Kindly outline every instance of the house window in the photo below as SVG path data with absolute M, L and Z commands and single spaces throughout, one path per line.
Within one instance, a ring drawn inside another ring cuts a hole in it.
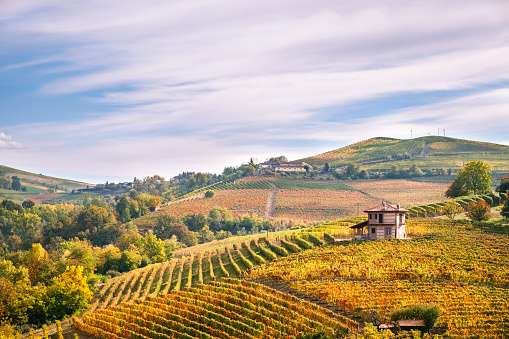
M 379 214 L 379 223 L 383 223 L 383 214 Z
M 374 228 L 371 228 L 371 233 L 374 234 L 376 233 L 376 228 L 372 227 Z
M 391 228 L 389 227 L 390 228 L 386 228 L 386 235 L 391 235 Z
M 374 214 L 374 215 L 374 216 L 376 220 L 378 215 L 376 214 Z

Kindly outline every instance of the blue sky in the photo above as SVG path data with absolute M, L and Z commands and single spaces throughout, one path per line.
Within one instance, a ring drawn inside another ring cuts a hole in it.
M 354 1 L 233 1 L 229 0 L 143 1 L 128 0 L 72 2 L 60 0 L 20 0 L 0 3 L 0 164 L 40 173 L 91 182 L 120 181 L 156 174 L 170 177 L 184 171 L 208 171 L 218 173 L 226 166 L 238 165 L 252 157 L 260 159 L 283 154 L 292 159 L 317 154 L 375 136 L 406 138 L 434 134 L 445 129 L 447 136 L 509 144 L 509 3 L 505 0 Z

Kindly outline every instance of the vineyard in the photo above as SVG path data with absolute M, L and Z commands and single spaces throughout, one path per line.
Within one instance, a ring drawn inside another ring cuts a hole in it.
M 351 316 L 362 316 L 369 321 L 374 311 L 382 321 L 387 321 L 389 312 L 407 305 L 425 303 L 438 304 L 444 313 L 439 322 L 454 337 L 489 337 L 494 338 L 509 335 L 509 293 L 506 288 L 509 281 L 509 231 L 501 228 L 491 231 L 489 226 L 481 228 L 466 222 L 437 219 L 415 219 L 407 222 L 407 232 L 421 237 L 411 240 L 401 240 L 358 242 L 346 242 L 339 245 L 318 247 L 251 270 L 249 274 L 250 279 L 269 281 L 286 281 L 295 290 L 316 296 L 341 308 Z
M 283 189 L 299 189 L 322 190 L 350 191 L 355 191 L 355 189 L 344 184 L 340 182 L 334 181 L 316 181 L 294 180 L 277 180 L 273 182 L 278 188 Z
M 317 329 L 323 330 L 330 335 L 345 334 L 352 330 L 358 330 L 358 324 L 346 318 L 320 307 L 264 286 L 234 279 L 224 279 L 220 282 L 213 282 L 209 284 L 201 284 L 194 288 L 187 287 L 181 291 L 176 291 L 156 297 L 148 296 L 144 299 L 136 299 L 118 306 L 112 306 L 107 309 L 86 313 L 83 321 L 73 317 L 74 326 L 83 331 L 101 338 L 278 338 L 298 337 L 304 333 L 310 333 Z
M 350 191 L 322 190 L 306 189 L 302 190 L 296 189 L 286 189 L 278 192 L 276 200 L 275 218 L 285 218 L 307 222 L 311 221 L 330 220 L 336 220 L 357 215 L 359 211 L 361 214 L 363 210 L 371 207 L 378 202 L 358 191 Z
M 390 203 L 400 203 L 404 207 L 442 201 L 444 198 L 444 193 L 448 185 L 447 183 L 439 183 L 421 182 L 410 180 L 396 179 L 394 180 L 357 180 L 349 182 L 350 186 L 380 201 L 384 200 Z
M 158 211 L 137 219 L 133 222 L 139 227 L 150 226 L 157 224 L 157 217 L 164 215 L 171 215 L 174 217 L 180 218 L 187 214 L 201 213 L 207 216 L 212 208 L 219 207 L 226 208 L 232 212 L 233 216 L 245 214 L 251 214 L 255 213 L 259 215 L 264 215 L 266 207 L 269 190 L 265 189 L 245 189 L 225 190 L 218 190 L 212 198 L 206 198 L 202 196 L 198 196 L 195 198 L 180 202 L 170 203 L 169 205 L 161 207 Z
M 286 242 L 292 244 L 288 250 L 278 245 L 281 241 L 271 242 L 266 238 L 254 239 L 249 242 L 234 243 L 233 248 L 227 247 L 208 252 L 195 253 L 163 263 L 153 264 L 141 269 L 135 270 L 110 280 L 102 289 L 98 297 L 94 300 L 90 310 L 102 309 L 120 304 L 138 298 L 155 297 L 161 294 L 166 294 L 173 290 L 180 290 L 186 287 L 195 287 L 199 284 L 219 281 L 223 278 L 241 278 L 244 271 L 295 252 L 300 252 L 305 248 L 294 236 L 292 242 Z

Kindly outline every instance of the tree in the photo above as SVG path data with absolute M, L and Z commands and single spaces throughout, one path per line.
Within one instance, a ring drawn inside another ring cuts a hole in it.
M 153 229 L 154 234 L 159 238 L 164 240 L 170 238 L 171 236 L 170 232 L 174 225 L 179 220 L 169 215 L 163 215 L 157 218 L 157 225 L 154 226 Z
M 327 173 L 328 172 L 330 171 L 330 166 L 328 162 L 326 162 L 323 168 L 323 172 Z
M 491 177 L 491 172 L 492 168 L 491 166 L 480 161 L 468 162 L 463 168 L 458 171 L 457 176 L 454 180 L 460 187 L 464 187 L 469 193 L 478 194 L 490 193 Z
M 33 201 L 29 200 L 25 200 L 24 202 L 23 200 L 22 206 L 23 208 L 28 209 L 29 209 L 35 206 L 35 203 Z
M 187 226 L 190 231 L 192 231 L 196 232 L 202 229 L 207 223 L 207 218 L 202 214 L 199 213 L 195 214 L 187 214 L 182 218 L 182 222 Z
M 88 301 L 92 298 L 93 294 L 87 285 L 86 278 L 83 274 L 83 266 L 70 266 L 59 276 L 52 279 L 52 283 L 47 290 L 48 320 L 57 320 L 77 313 L 81 310 L 89 307 Z
M 504 217 L 509 219 L 509 199 L 505 199 L 505 201 L 503 207 L 501 209 L 500 214 Z
M 468 191 L 465 187 L 460 181 L 455 179 L 448 187 L 446 191 L 445 192 L 445 196 L 451 198 L 453 198 L 468 195 Z
M 491 206 L 481 199 L 476 202 L 470 202 L 468 206 L 468 211 L 466 214 L 466 216 L 474 220 L 479 221 L 485 221 L 491 218 Z
M 96 232 L 104 227 L 107 223 L 111 221 L 108 211 L 105 208 L 92 205 L 81 212 L 78 216 L 77 221 L 78 231 L 82 231 L 84 232 L 88 230 L 91 232 Z
M 12 179 L 12 183 L 11 186 L 12 190 L 19 191 L 21 190 L 21 184 L 20 179 L 16 176 L 12 176 L 11 179 Z
M 463 212 L 463 209 L 460 204 L 453 200 L 448 200 L 445 204 L 441 209 L 441 213 L 451 219 L 455 219 L 453 218 L 458 214 Z
M 205 194 L 205 197 L 208 198 L 212 198 L 215 194 L 216 193 L 212 190 L 207 190 Z
M 143 240 L 143 249 L 141 252 L 149 258 L 151 262 L 156 263 L 164 261 L 166 257 L 164 246 L 164 242 L 156 237 L 151 232 L 147 232 Z

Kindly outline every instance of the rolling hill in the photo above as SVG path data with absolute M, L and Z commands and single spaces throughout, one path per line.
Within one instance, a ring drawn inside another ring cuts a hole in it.
M 393 164 L 401 168 L 410 166 L 414 164 L 423 169 L 432 168 L 447 168 L 458 169 L 462 167 L 465 162 L 474 161 L 481 161 L 489 163 L 496 170 L 502 171 L 509 170 L 509 146 L 492 143 L 467 140 L 436 136 L 429 136 L 410 139 L 398 139 L 378 137 L 359 142 L 331 151 L 299 160 L 314 166 L 322 166 L 327 162 L 333 167 L 339 167 L 354 163 L 365 169 L 390 169 Z
M 29 172 L 1 165 L 0 166 L 0 176 L 10 178 L 13 176 L 17 176 L 20 180 L 22 186 L 26 187 L 26 191 L 17 191 L 5 189 L 0 189 L 0 199 L 8 199 L 16 201 L 22 201 L 30 196 L 35 203 L 40 203 L 44 201 L 62 197 L 71 191 L 89 186 L 93 186 L 95 185 L 67 179 L 57 178 Z M 47 189 L 52 189 L 54 192 L 49 193 Z

